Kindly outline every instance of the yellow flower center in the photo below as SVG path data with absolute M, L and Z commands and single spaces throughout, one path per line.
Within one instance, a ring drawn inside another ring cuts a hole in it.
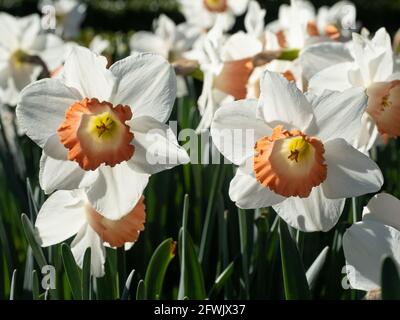
M 208 11 L 213 12 L 224 12 L 226 11 L 228 7 L 227 4 L 227 0 L 204 0 L 204 4 Z
M 17 67 L 21 67 L 25 61 L 27 55 L 23 50 L 19 49 L 12 54 L 11 59 L 13 65 Z
M 387 95 L 382 98 L 382 111 L 384 111 L 384 109 L 389 107 L 393 104 L 392 103 L 390 99 L 390 94 Z
M 287 145 L 287 149 L 289 154 L 287 158 L 292 161 L 298 162 L 308 158 L 312 152 L 310 145 L 303 136 L 299 136 L 291 139 L 288 139 L 286 143 Z
M 105 112 L 98 115 L 92 116 L 88 123 L 87 132 L 92 135 L 95 139 L 99 141 L 99 142 L 112 139 L 118 131 L 119 122 L 114 119 L 110 112 Z

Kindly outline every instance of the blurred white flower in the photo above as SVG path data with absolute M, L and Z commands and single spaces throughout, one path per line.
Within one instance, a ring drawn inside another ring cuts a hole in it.
M 31 61 L 35 57 L 39 57 L 45 64 L 47 69 L 51 72 L 60 66 L 64 59 L 67 51 L 67 45 L 58 37 L 54 35 L 42 33 L 40 19 L 38 15 L 31 15 L 21 18 L 15 17 L 3 12 L 0 15 L 0 95 L 2 100 L 5 104 L 14 105 L 17 103 L 18 96 L 21 90 L 26 86 L 37 79 L 44 67 L 36 61 Z
M 19 123 L 29 137 L 43 149 L 40 167 L 40 185 L 47 194 L 57 190 L 71 190 L 83 187 L 93 208 L 109 219 L 119 219 L 132 209 L 141 196 L 148 181 L 149 175 L 190 161 L 186 151 L 180 147 L 173 132 L 166 123 L 172 110 L 176 94 L 176 83 L 174 71 L 164 58 L 153 54 L 136 54 L 117 62 L 107 69 L 107 59 L 92 52 L 86 48 L 75 46 L 66 61 L 60 79 L 46 79 L 33 83 L 22 91 L 16 112 Z
M 71 250 L 78 266 L 82 268 L 83 264 L 84 255 L 87 248 L 91 248 L 91 274 L 96 277 L 101 277 L 104 275 L 105 251 L 105 246 L 115 248 L 124 246 L 125 250 L 129 250 L 138 239 L 140 232 L 144 230 L 144 226 L 146 217 L 144 201 L 142 196 L 132 210 L 125 216 L 118 220 L 110 220 L 102 216 L 92 208 L 85 193 L 81 190 L 74 190 L 72 191 L 57 191 L 48 198 L 42 206 L 37 217 L 35 225 L 42 246 L 46 247 L 60 243 L 76 235 L 71 244 Z
M 100 55 L 101 54 L 110 46 L 110 41 L 104 38 L 100 35 L 96 35 L 92 40 L 89 45 L 89 49 L 95 53 Z
M 249 3 L 248 10 L 246 14 L 244 22 L 245 26 L 246 32 L 251 35 L 262 40 L 264 36 L 265 26 L 265 21 L 264 21 L 266 14 L 266 10 L 262 9 L 259 3 L 255 0 L 251 0 Z
M 336 40 L 343 40 L 347 39 L 355 27 L 356 21 L 356 10 L 354 4 L 348 1 L 340 1 L 331 7 L 322 6 L 317 12 L 311 2 L 302 0 L 291 0 L 290 5 L 284 4 L 280 5 L 278 20 L 274 21 L 267 25 L 267 30 L 274 33 L 278 36 L 280 46 L 283 48 L 302 49 L 314 43 Z
M 233 27 L 237 16 L 244 14 L 248 6 L 249 0 L 178 0 L 181 10 L 187 21 L 191 24 L 198 26 L 204 30 L 207 30 L 213 26 L 218 15 L 220 15 L 223 22 L 223 27 L 226 32 Z
M 346 231 L 343 237 L 343 246 L 346 262 L 346 269 L 351 287 L 360 290 L 369 291 L 381 288 L 381 279 L 383 258 L 390 256 L 394 261 L 400 273 L 400 200 L 389 194 L 381 193 L 373 197 L 364 209 L 362 221 L 354 224 Z
M 163 14 L 159 18 L 154 21 L 154 33 L 145 31 L 138 31 L 133 34 L 130 40 L 130 48 L 132 52 L 149 52 L 161 55 L 171 63 L 179 63 L 179 61 L 184 60 L 184 54 L 193 48 L 194 44 L 201 34 L 201 30 L 196 26 L 185 23 L 177 25 L 170 18 Z M 177 96 L 180 97 L 187 95 L 188 91 L 183 77 L 179 76 L 177 78 Z
M 360 129 L 361 118 L 364 108 L 366 97 L 361 89 L 351 89 L 341 93 L 327 91 L 321 96 L 304 95 L 293 82 L 289 82 L 281 75 L 266 71 L 261 83 L 261 95 L 259 100 L 245 100 L 228 103 L 220 107 L 215 114 L 211 127 L 211 134 L 215 145 L 224 156 L 239 167 L 230 185 L 229 195 L 239 208 L 250 209 L 272 206 L 288 224 L 303 231 L 327 231 L 336 224 L 342 212 L 346 198 L 378 191 L 383 183 L 382 173 L 376 164 L 366 156 L 351 146 Z
M 149 52 L 156 53 L 163 56 L 163 57 L 171 62 L 181 59 L 183 53 L 191 49 L 193 45 L 200 35 L 201 31 L 198 27 L 185 23 L 177 25 L 170 18 L 163 14 L 159 18 L 154 21 L 154 33 L 146 31 L 138 31 L 133 34 L 130 40 L 130 49 L 134 52 Z
M 228 101 L 244 99 L 247 94 L 247 84 L 250 76 L 254 68 L 252 60 L 253 56 L 262 51 L 262 43 L 256 38 L 243 32 L 239 32 L 226 39 L 223 32 L 222 24 L 218 23 L 222 20 L 217 20 L 216 25 L 209 31 L 208 35 L 203 44 L 204 57 L 200 62 L 200 68 L 204 74 L 203 90 L 201 95 L 198 100 L 198 106 L 202 118 L 197 130 L 199 132 L 206 129 L 210 126 L 214 113 L 221 104 Z
M 309 83 L 309 90 L 316 93 L 320 93 L 325 89 L 342 91 L 352 87 L 360 87 L 365 89 L 369 98 L 367 112 L 364 117 L 364 129 L 355 144 L 362 152 L 367 152 L 374 144 L 378 137 L 378 130 L 382 134 L 395 137 L 400 135 L 400 105 L 397 101 L 400 91 L 399 79 L 400 73 L 396 72 L 391 40 L 389 35 L 384 28 L 380 28 L 371 40 L 365 35 L 353 34 L 353 41 L 348 45 L 339 43 L 334 46 L 327 44 L 316 45 L 304 52 L 301 59 L 303 67 L 308 76 L 313 75 Z M 315 61 L 316 56 L 325 57 Z M 325 52 L 331 52 L 327 56 Z M 314 65 L 320 67 L 310 67 Z
M 43 0 L 39 2 L 39 7 L 41 10 L 46 6 L 52 6 L 55 12 L 56 26 L 56 33 L 64 38 L 69 39 L 76 37 L 79 33 L 81 24 L 85 18 L 86 14 L 87 5 L 78 0 Z

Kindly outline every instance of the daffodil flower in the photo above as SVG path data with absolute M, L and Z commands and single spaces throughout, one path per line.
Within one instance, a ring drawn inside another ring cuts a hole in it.
M 347 277 L 352 288 L 360 290 L 369 291 L 380 289 L 381 285 L 382 264 L 383 260 L 386 256 L 390 256 L 395 262 L 400 273 L 400 200 L 389 194 L 381 193 L 373 197 L 363 211 L 363 216 L 362 221 L 353 224 L 345 233 L 343 237 L 343 246 L 346 262 Z
M 216 20 L 217 15 L 220 15 L 224 21 L 224 30 L 226 31 L 232 28 L 235 22 L 237 16 L 241 15 L 246 11 L 249 1 L 250 0 L 179 0 L 180 9 L 187 21 L 191 24 L 196 25 L 203 29 L 207 30 L 213 26 Z
M 353 87 L 360 87 L 365 89 L 369 98 L 364 120 L 364 128 L 356 144 L 359 149 L 366 152 L 374 145 L 378 137 L 378 131 L 391 137 L 396 137 L 400 135 L 400 105 L 397 101 L 400 93 L 400 74 L 396 69 L 390 36 L 383 27 L 376 32 L 371 41 L 365 35 L 353 34 L 353 42 L 349 45 L 339 44 L 334 48 L 326 43 L 314 47 L 303 53 L 302 62 L 304 68 L 308 70 L 310 65 L 318 65 L 315 60 L 311 62 L 316 55 L 323 56 L 325 52 L 331 52 L 319 65 L 325 67 L 311 77 L 309 84 L 309 90 L 317 94 L 326 89 L 341 91 Z M 329 57 L 336 56 L 331 62 L 325 64 Z M 311 75 L 315 72 L 309 70 L 307 74 Z
M 300 230 L 305 231 L 329 230 L 336 224 L 343 209 L 346 198 L 378 191 L 383 183 L 383 178 L 380 170 L 376 164 L 366 156 L 351 146 L 359 131 L 366 98 L 362 89 L 352 89 L 342 93 L 334 92 L 326 92 L 321 96 L 304 95 L 293 82 L 289 82 L 282 75 L 266 71 L 261 83 L 261 95 L 259 100 L 243 100 L 225 104 L 218 109 L 212 122 L 211 133 L 215 145 L 224 156 L 239 167 L 230 185 L 229 195 L 239 208 L 250 209 L 272 206 L 287 223 Z
M 46 64 L 46 68 L 51 72 L 61 65 L 64 59 L 67 46 L 60 38 L 54 35 L 42 32 L 41 27 L 40 19 L 38 15 L 31 15 L 21 18 L 15 17 L 3 12 L 0 15 L 0 23 L 1 27 L 0 38 L 0 94 L 2 102 L 13 106 L 17 103 L 18 96 L 21 90 L 26 86 L 37 79 L 40 74 L 43 70 L 43 66 L 28 60 L 34 56 L 38 56 Z
M 161 14 L 159 18 L 154 21 L 155 30 L 154 33 L 146 31 L 139 31 L 134 33 L 131 38 L 129 44 L 132 52 L 149 52 L 159 54 L 169 61 L 171 63 L 179 63 L 180 60 L 185 60 L 184 55 L 187 51 L 191 50 L 194 44 L 201 34 L 201 30 L 196 26 L 184 23 L 178 25 L 164 14 Z M 179 76 L 177 78 L 177 83 L 178 87 L 177 96 L 180 97 L 187 95 L 188 91 L 183 77 Z
M 74 190 L 72 191 L 57 191 L 48 198 L 42 206 L 36 219 L 35 226 L 40 240 L 41 246 L 46 247 L 60 243 L 76 235 L 71 244 L 71 250 L 78 265 L 82 268 L 84 255 L 87 248 L 91 248 L 91 274 L 96 277 L 101 277 L 104 275 L 105 251 L 105 246 L 115 248 L 124 246 L 125 250 L 129 250 L 138 239 L 140 232 L 144 230 L 144 226 L 146 215 L 145 211 L 144 198 L 142 197 L 132 210 L 125 216 L 118 220 L 109 220 L 97 212 L 91 206 L 85 193 L 81 190 Z
M 172 110 L 176 94 L 176 81 L 173 69 L 162 57 L 151 54 L 136 54 L 115 63 L 108 70 L 106 58 L 95 54 L 88 49 L 76 46 L 72 51 L 65 63 L 60 79 L 46 79 L 33 83 L 22 91 L 17 109 L 17 117 L 20 125 L 29 137 L 43 149 L 39 173 L 40 185 L 47 194 L 57 190 L 71 190 L 83 187 L 91 204 L 98 212 L 110 219 L 119 219 L 133 208 L 142 194 L 150 175 L 190 161 L 186 151 L 179 146 L 172 130 L 165 124 Z
M 203 90 L 198 100 L 199 113 L 203 116 L 197 129 L 198 132 L 208 129 L 211 123 L 213 115 L 220 105 L 233 100 L 244 99 L 247 94 L 247 83 L 254 68 L 252 60 L 253 56 L 262 51 L 262 43 L 256 38 L 243 32 L 239 32 L 227 38 L 224 35 L 221 20 L 218 19 L 215 26 L 209 32 L 203 44 L 204 59 L 200 60 L 200 68 L 204 74 Z

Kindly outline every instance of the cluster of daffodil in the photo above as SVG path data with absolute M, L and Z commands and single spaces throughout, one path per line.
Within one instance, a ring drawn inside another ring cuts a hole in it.
M 229 198 L 241 209 L 272 208 L 288 225 L 303 232 L 328 231 L 335 227 L 344 209 L 346 199 L 376 193 L 365 208 L 362 221 L 354 223 L 344 234 L 343 245 L 347 265 L 357 272 L 349 278 L 353 288 L 369 291 L 380 288 L 382 258 L 389 254 L 400 267 L 400 200 L 382 191 L 384 179 L 380 169 L 373 159 L 373 151 L 376 146 L 400 135 L 400 59 L 396 54 L 397 44 L 383 28 L 372 34 L 365 29 L 359 30 L 354 4 L 343 0 L 331 7 L 322 7 L 317 11 L 308 1 L 296 0 L 280 7 L 278 20 L 265 24 L 267 13 L 255 0 L 178 0 L 186 22 L 178 25 L 164 14 L 154 21 L 154 31 L 135 31 L 129 42 L 131 55 L 114 63 L 100 54 L 110 45 L 107 40 L 95 36 L 88 49 L 68 40 L 77 34 L 86 10 L 85 6 L 74 0 L 51 1 L 59 17 L 56 31 L 43 30 L 43 19 L 36 15 L 19 18 L 0 12 L 0 99 L 3 104 L 14 106 L 19 134 L 25 134 L 42 149 L 39 176 L 40 187 L 49 196 L 40 209 L 35 225 L 43 247 L 54 245 L 76 235 L 70 247 L 78 265 L 82 267 L 85 250 L 91 247 L 91 272 L 96 277 L 104 276 L 105 247 L 130 249 L 144 229 L 146 214 L 143 194 L 151 175 L 191 161 L 188 155 L 167 123 L 174 106 L 175 99 L 189 94 L 187 78 L 193 77 L 202 80 L 202 91 L 196 103 L 201 116 L 196 133 L 210 130 L 213 144 L 210 148 L 218 151 L 235 166 L 235 174 L 229 186 Z M 239 15 L 244 15 L 245 30 L 229 34 Z M 236 132 L 250 134 L 250 139 L 239 138 Z

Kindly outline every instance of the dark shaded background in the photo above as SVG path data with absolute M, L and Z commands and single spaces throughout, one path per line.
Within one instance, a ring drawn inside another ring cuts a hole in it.
M 87 0 L 88 9 L 84 27 L 91 27 L 99 31 L 126 31 L 151 29 L 152 20 L 162 12 L 166 13 L 176 21 L 179 22 L 184 20 L 182 15 L 178 12 L 175 0 L 107 0 L 93 1 Z M 357 7 L 358 19 L 373 32 L 384 25 L 392 35 L 399 27 L 400 7 L 400 0 L 381 0 L 377 1 L 365 0 L 353 0 Z M 37 11 L 37 0 L 0 0 L 0 10 L 5 11 L 17 15 L 23 15 Z M 258 0 L 263 7 L 267 9 L 267 21 L 274 20 L 277 16 L 278 8 L 280 4 L 290 2 L 281 0 Z M 334 4 L 337 0 L 313 0 L 314 5 L 317 7 Z M 240 28 L 244 20 L 239 18 L 236 28 Z

